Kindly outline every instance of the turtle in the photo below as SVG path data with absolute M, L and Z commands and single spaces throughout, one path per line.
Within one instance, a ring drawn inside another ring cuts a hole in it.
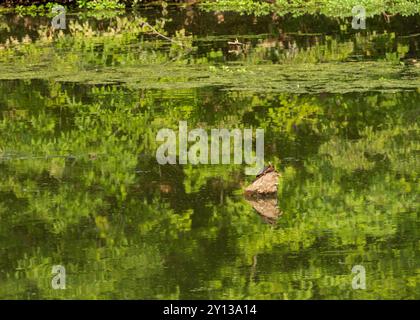
M 256 176 L 257 179 L 266 174 L 270 172 L 276 171 L 275 170 L 275 169 L 273 165 L 272 165 L 270 161 L 268 166 L 266 166 L 259 171 Z

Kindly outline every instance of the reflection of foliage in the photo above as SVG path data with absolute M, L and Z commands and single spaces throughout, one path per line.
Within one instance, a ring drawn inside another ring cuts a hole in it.
M 419 266 L 418 192 L 419 130 L 417 122 L 420 99 L 418 88 L 418 70 L 397 64 L 393 61 L 345 62 L 355 53 L 373 52 L 380 61 L 389 53 L 401 59 L 407 51 L 407 44 L 390 34 L 356 36 L 352 41 L 324 38 L 306 50 L 299 46 L 283 47 L 285 42 L 260 39 L 233 63 L 224 63 L 225 55 L 221 49 L 193 51 L 200 39 L 181 30 L 173 36 L 181 45 L 155 38 L 146 27 L 124 18 L 98 28 L 89 23 L 73 22 L 68 34 L 51 34 L 47 28 L 25 44 L 21 38 L 4 46 L 0 54 L 2 70 L 0 85 L 0 239 L 0 297 L 7 298 L 268 298 L 296 299 L 323 298 L 418 298 Z M 176 129 L 180 120 L 188 120 L 188 128 L 265 128 L 266 161 L 271 160 L 281 172 L 278 196 L 282 214 L 276 227 L 264 224 L 242 197 L 241 190 L 252 178 L 243 176 L 242 166 L 158 166 L 155 161 L 156 133 L 161 128 Z M 64 291 L 49 290 L 52 264 L 64 264 L 68 272 L 68 289 Z M 362 292 L 350 290 L 352 265 L 361 263 L 368 269 L 368 289 Z M 167 35 L 163 21 L 153 26 Z M 210 85 L 223 85 L 224 91 Z
M 5 268 L 7 278 L 17 267 L 18 291 L 6 285 L 10 297 L 24 297 L 35 289 L 36 297 L 108 297 L 133 276 L 143 285 L 126 293 L 128 297 L 218 297 L 227 295 L 231 298 L 314 298 L 314 285 L 322 288 L 321 296 L 333 298 L 348 291 L 351 266 L 362 261 L 370 268 L 381 268 L 383 276 L 372 276 L 379 284 L 386 276 L 389 289 L 374 284 L 365 294 L 351 293 L 348 298 L 394 297 L 394 291 L 415 298 L 416 273 L 409 269 L 397 269 L 381 257 L 386 248 L 379 248 L 371 239 L 393 243 L 398 238 L 401 216 L 412 216 L 417 209 L 417 163 L 418 141 L 414 138 L 418 128 L 409 115 L 418 105 L 418 93 L 403 93 L 395 95 L 367 94 L 356 99 L 351 95 L 331 95 L 326 97 L 282 95 L 255 96 L 227 94 L 217 103 L 229 104 L 230 122 L 224 122 L 224 126 L 257 121 L 258 126 L 265 127 L 268 145 L 279 145 L 280 154 L 268 148 L 268 156 L 281 166 L 283 173 L 279 190 L 279 201 L 283 214 L 277 227 L 267 227 L 244 201 L 232 194 L 242 180 L 235 166 L 197 167 L 186 166 L 183 170 L 169 174 L 163 166 L 160 178 L 153 163 L 143 163 L 138 154 L 153 155 L 156 145 L 153 138 L 160 127 L 175 127 L 188 111 L 190 127 L 205 123 L 207 114 L 200 112 L 201 99 L 171 99 L 170 91 L 166 91 L 167 99 L 158 103 L 160 97 L 150 90 L 140 94 L 115 87 L 94 87 L 81 95 L 73 87 L 41 82 L 43 89 L 25 95 L 29 85 L 22 83 L 13 91 L 7 91 L 5 81 L 1 90 L 7 93 L 0 102 L 8 108 L 2 113 L 0 144 L 2 152 L 1 214 L 5 221 L 1 231 L 11 244 L 18 241 L 30 242 L 35 251 L 29 252 L 24 247 L 8 258 Z M 88 249 L 66 262 L 72 278 L 72 288 L 64 293 L 49 292 L 49 265 L 73 255 L 80 245 Z M 180 271 L 183 261 L 168 267 L 173 255 L 189 260 L 187 269 L 207 270 L 202 279 L 210 292 L 188 292 L 188 275 Z M 314 137 L 312 148 L 298 152 L 305 162 L 293 164 L 283 160 L 296 154 L 291 147 L 306 137 Z M 215 260 L 207 265 L 208 255 L 217 255 L 219 248 L 205 249 L 222 236 L 230 239 L 223 247 L 234 256 Z M 261 255 L 273 256 L 274 261 L 288 260 L 291 253 L 301 261 L 295 266 L 261 265 Z M 322 248 L 351 251 L 337 255 L 345 264 L 336 266 L 318 254 Z M 39 223 L 12 236 L 9 232 L 33 218 Z M 250 265 L 250 274 L 244 271 L 239 278 L 230 278 L 231 271 L 245 265 Z M 270 278 L 254 279 L 252 264 L 270 274 Z M 157 276 L 167 282 L 166 289 L 155 290 Z M 244 104 L 255 111 L 265 105 L 252 119 L 245 120 L 249 111 Z M 416 254 L 407 247 L 398 252 L 405 258 Z M 137 167 L 150 172 L 150 177 L 135 175 Z M 58 241 L 58 249 L 48 249 L 44 243 Z M 212 120 L 220 124 L 224 116 L 223 111 Z M 73 241 L 77 230 L 84 230 L 79 241 Z M 331 281 L 336 283 L 335 289 L 327 289 Z M 400 278 L 406 278 L 409 284 L 400 284 Z M 98 261 L 91 267 L 84 261 Z M 207 92 L 202 92 L 199 97 L 205 99 Z M 123 249 L 131 242 L 131 250 Z M 328 238 L 319 238 L 326 231 Z M 97 280 L 93 270 L 102 277 Z M 353 155 L 361 159 L 355 163 Z M 301 280 L 299 287 L 292 284 Z M 17 213 L 8 217 L 7 212 Z
M 158 20 L 152 27 L 142 18 L 115 18 L 100 29 L 94 24 L 86 22 L 70 21 L 68 34 L 53 31 L 45 26 L 38 29 L 38 36 L 35 40 L 28 36 L 19 39 L 11 35 L 0 48 L 1 79 L 38 78 L 87 83 L 93 84 L 124 83 L 133 88 L 192 88 L 218 85 L 243 90 L 282 92 L 346 92 L 394 89 L 411 89 L 419 87 L 420 69 L 400 63 L 400 59 L 404 58 L 409 50 L 408 40 L 397 39 L 395 33 L 356 35 L 351 39 L 341 42 L 330 36 L 321 37 L 309 36 L 314 45 L 307 47 L 301 44 L 302 40 L 281 40 L 270 37 L 260 39 L 253 45 L 247 45 L 247 52 L 238 55 L 236 63 L 220 64 L 224 52 L 211 50 L 203 56 L 195 46 L 202 40 L 187 34 L 185 29 L 176 30 L 173 36 L 167 39 L 159 35 L 167 36 L 165 20 Z M 351 63 L 343 63 L 349 60 L 353 60 L 356 55 L 358 60 Z M 379 57 L 378 61 L 372 61 L 372 56 Z M 400 73 L 405 77 L 395 77 Z

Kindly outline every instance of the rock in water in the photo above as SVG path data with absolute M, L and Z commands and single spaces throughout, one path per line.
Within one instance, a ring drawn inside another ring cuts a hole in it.
M 276 171 L 272 171 L 263 175 L 257 179 L 249 186 L 245 190 L 245 196 L 261 196 L 276 195 L 277 193 L 278 179 L 279 175 Z
M 270 164 L 272 171 L 265 170 L 265 172 L 258 176 L 258 178 L 250 185 L 245 189 L 245 198 L 265 221 L 271 224 L 274 224 L 281 213 L 277 205 L 277 191 L 279 175 Z

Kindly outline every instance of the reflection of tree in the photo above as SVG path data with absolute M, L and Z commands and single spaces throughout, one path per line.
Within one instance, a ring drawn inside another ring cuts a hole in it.
M 248 297 L 287 297 L 273 292 L 287 292 L 290 298 L 312 298 L 313 286 L 324 286 L 325 281 L 336 281 L 340 292 L 346 288 L 348 280 L 317 255 L 319 247 L 354 248 L 354 253 L 340 255 L 348 266 L 367 255 L 383 264 L 371 267 L 381 268 L 384 275 L 394 274 L 388 290 L 378 286 L 363 297 L 391 296 L 400 276 L 415 280 L 409 269 L 395 269 L 389 260 L 379 259 L 385 249 L 369 242 L 373 237 L 395 243 L 400 231 L 394 227 L 399 215 L 416 212 L 416 142 L 414 133 L 419 130 L 411 115 L 417 109 L 417 93 L 346 95 L 301 96 L 285 95 L 248 96 L 250 94 L 216 93 L 206 90 L 197 90 L 181 99 L 171 99 L 171 91 L 165 91 L 166 98 L 157 92 L 145 91 L 140 94 L 113 86 L 96 87 L 81 92 L 78 86 L 32 81 L 29 86 L 22 82 L 2 82 L 0 103 L 3 107 L 0 142 L 2 162 L 1 203 L 2 237 L 9 240 L 4 245 L 26 244 L 3 260 L 4 277 L 18 269 L 19 286 L 14 290 L 5 278 L 10 297 L 23 296 L 36 288 L 38 297 L 50 296 L 47 266 L 57 259 L 66 258 L 75 279 L 74 286 L 87 291 L 86 283 L 97 283 L 86 292 L 67 291 L 66 296 L 106 297 L 105 286 L 116 290 L 125 284 L 127 272 L 143 283 L 126 294 L 132 297 L 218 297 L 229 288 L 231 298 Z M 269 228 L 259 221 L 252 208 L 235 190 L 246 184 L 237 166 L 197 167 L 158 167 L 153 160 L 156 145 L 154 137 L 158 129 L 164 126 L 174 129 L 187 113 L 190 126 L 204 125 L 209 116 L 208 126 L 253 125 L 266 128 L 267 143 L 278 147 L 267 149 L 267 156 L 284 172 L 280 181 L 279 202 L 283 215 L 277 227 Z M 253 256 L 264 254 L 279 262 L 292 253 L 299 257 L 297 264 L 291 266 L 265 265 L 261 257 L 255 269 L 270 273 L 270 279 L 249 278 L 249 270 L 241 274 L 242 278 L 228 280 L 232 270 L 242 265 L 252 265 Z M 201 278 L 212 292 L 187 293 L 192 288 L 186 270 L 207 270 Z M 230 106 L 213 113 L 202 112 L 206 103 L 210 109 L 220 104 Z M 316 234 L 321 230 L 332 230 L 329 238 L 319 239 Z M 212 259 L 222 249 L 232 254 L 228 258 Z M 150 289 L 163 279 L 167 282 L 164 290 Z M 398 252 L 405 257 L 416 253 L 408 248 Z M 405 286 L 405 295 L 414 295 L 414 286 Z M 292 283 L 310 275 L 310 279 L 295 287 Z M 95 254 L 101 258 L 93 265 L 87 265 L 85 261 L 95 261 Z M 162 185 L 171 187 L 163 194 Z M 294 156 L 299 162 L 287 161 Z M 309 148 L 295 149 L 306 144 Z M 27 224 L 35 218 L 36 224 Z M 217 240 L 228 239 L 226 244 Z
M 418 129 L 419 94 L 415 92 L 358 93 L 353 84 L 338 82 L 320 92 L 313 88 L 323 74 L 306 80 L 316 94 L 299 94 L 268 92 L 255 89 L 255 83 L 265 83 L 279 73 L 272 72 L 276 66 L 263 63 L 282 42 L 277 40 L 267 49 L 268 42 L 255 43 L 247 56 L 239 57 L 242 66 L 218 65 L 224 58 L 221 50 L 183 55 L 183 48 L 147 36 L 128 21 L 120 21 L 133 27 L 131 34 L 117 33 L 113 37 L 97 33 L 91 25 L 74 26 L 74 35 L 49 41 L 47 33 L 41 33 L 39 41 L 8 48 L 1 52 L 0 59 L 14 65 L 41 64 L 47 57 L 58 64 L 51 67 L 77 74 L 73 81 L 33 80 L 34 74 L 26 75 L 29 79 L 0 81 L 0 215 L 1 221 L 0 296 L 14 298 L 222 298 L 417 298 L 418 268 L 409 263 L 420 260 L 415 240 L 419 238 L 418 223 Z M 217 166 L 158 166 L 155 160 L 156 132 L 163 127 L 177 129 L 179 121 L 187 119 L 190 128 L 232 128 L 257 127 L 265 129 L 266 158 L 282 171 L 277 201 L 283 214 L 275 226 L 264 224 L 242 196 L 242 189 L 250 182 L 239 165 Z M 377 54 L 405 53 L 405 44 L 395 47 L 395 36 L 372 37 L 368 34 L 343 44 L 328 38 L 306 50 L 301 49 L 280 67 L 294 69 L 302 67 L 301 62 L 338 61 L 348 58 L 354 48 L 363 52 L 376 40 Z M 370 290 L 356 293 L 348 290 L 351 266 L 364 261 L 372 272 Z M 72 280 L 71 287 L 63 293 L 49 290 L 50 266 L 58 261 L 66 265 Z M 231 83 L 234 78 L 242 90 L 221 91 L 204 81 L 202 75 L 217 74 L 216 83 Z M 113 84 L 116 71 L 129 65 L 125 71 L 144 86 L 138 90 L 135 82 L 126 82 L 127 86 Z M 181 32 L 177 35 L 192 48 L 196 39 Z M 201 80 L 188 82 L 198 69 Z M 289 78 L 284 82 L 296 91 L 295 83 Z M 402 81 L 415 87 L 415 77 Z M 99 68 L 115 68 L 108 73 L 95 71 Z M 159 79 L 149 79 L 151 69 Z M 337 74 L 344 66 L 340 64 L 333 72 Z M 92 37 L 85 37 L 84 32 L 93 32 Z M 258 74 L 247 73 L 245 66 Z M 376 64 L 389 68 L 389 63 Z

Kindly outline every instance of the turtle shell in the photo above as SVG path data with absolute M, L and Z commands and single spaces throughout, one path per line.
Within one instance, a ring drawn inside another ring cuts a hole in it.
M 270 166 L 266 166 L 260 170 L 257 174 L 256 176 L 258 177 L 259 176 L 263 175 L 269 167 Z
M 259 177 L 269 172 L 270 172 L 274 171 L 274 167 L 270 164 L 271 165 L 266 166 L 257 173 L 256 177 Z

